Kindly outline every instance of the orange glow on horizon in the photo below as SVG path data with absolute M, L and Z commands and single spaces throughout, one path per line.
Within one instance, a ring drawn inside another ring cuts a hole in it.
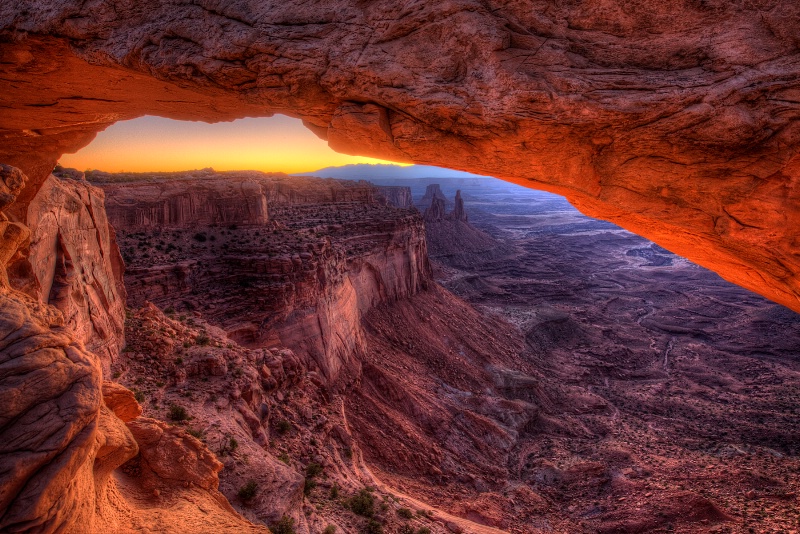
M 336 153 L 323 141 L 302 125 L 301 120 L 279 115 L 270 118 L 242 119 L 231 122 L 210 124 L 198 122 L 180 121 L 150 116 L 114 124 L 99 134 L 94 141 L 76 153 L 61 156 L 60 165 L 81 170 L 94 169 L 110 172 L 136 172 L 179 171 L 211 167 L 217 170 L 254 170 L 291 173 L 308 172 L 326 167 L 358 163 L 393 163 L 377 159 Z

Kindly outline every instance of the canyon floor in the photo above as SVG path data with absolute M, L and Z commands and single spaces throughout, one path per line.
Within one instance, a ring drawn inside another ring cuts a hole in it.
M 220 475 L 220 490 L 244 517 L 280 532 L 290 520 L 298 532 L 433 532 L 603 533 L 622 532 L 795 532 L 799 528 L 798 493 L 800 414 L 800 319 L 796 314 L 725 282 L 713 274 L 608 223 L 583 217 L 561 198 L 486 179 L 437 180 L 448 200 L 460 188 L 470 223 L 449 216 L 427 221 L 408 205 L 407 185 L 424 211 L 426 180 L 386 184 L 401 187 L 376 191 L 369 184 L 243 173 L 220 176 L 207 172 L 202 176 L 105 179 L 106 204 L 128 271 L 127 346 L 112 366 L 113 378 L 134 390 L 146 416 L 169 422 L 203 441 L 226 466 Z M 137 475 L 136 459 L 119 474 L 122 487 Z M 193 214 L 187 207 L 205 204 L 213 207 Z M 206 220 L 210 212 L 225 222 Z
M 582 388 L 603 399 L 604 408 L 593 413 L 568 416 L 583 431 L 561 436 L 541 434 L 515 450 L 518 476 L 562 505 L 570 516 L 596 522 L 599 532 L 690 531 L 749 532 L 796 532 L 800 527 L 798 499 L 800 464 L 800 316 L 723 280 L 716 275 L 612 224 L 584 217 L 560 197 L 486 179 L 437 180 L 448 199 L 460 188 L 472 223 L 496 239 L 496 246 L 478 240 L 471 255 L 428 240 L 438 282 L 486 314 L 499 316 L 518 327 L 539 370 L 553 380 Z M 679 511 L 685 501 L 708 499 L 696 509 Z M 411 185 L 418 203 L 429 180 Z M 588 473 L 575 477 L 576 470 L 592 464 L 602 477 Z

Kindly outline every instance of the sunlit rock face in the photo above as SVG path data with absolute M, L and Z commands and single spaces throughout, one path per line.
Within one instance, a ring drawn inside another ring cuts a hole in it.
M 186 532 L 188 518 L 210 511 L 211 521 L 224 532 L 266 532 L 243 521 L 217 492 L 219 466 L 208 450 L 184 434 L 180 440 L 162 440 L 154 454 L 147 420 L 138 417 L 142 412 L 131 391 L 103 380 L 123 339 L 124 300 L 119 253 L 105 215 L 102 191 L 78 180 L 49 177 L 28 206 L 31 228 L 14 220 L 13 210 L 20 188 L 28 179 L 18 168 L 0 165 L 0 303 L 0 528 L 1 532 L 131 532 L 135 531 Z M 138 480 L 122 481 L 114 470 L 139 454 L 142 442 L 151 468 L 154 456 L 165 465 L 177 457 L 195 487 L 178 485 L 167 470 L 155 470 L 153 477 L 169 489 L 174 500 L 142 508 L 127 496 L 143 494 Z M 165 520 L 158 510 L 165 507 L 183 510 Z
M 624 4 L 603 0 L 566 4 L 538 1 L 358 2 L 350 0 L 299 2 L 164 3 L 151 0 L 123 6 L 117 3 L 25 0 L 0 6 L 3 77 L 0 160 L 20 167 L 33 179 L 21 199 L 24 208 L 60 154 L 87 144 L 95 132 L 116 121 L 149 113 L 181 119 L 223 120 L 283 111 L 300 117 L 336 150 L 473 171 L 564 194 L 583 212 L 615 222 L 796 310 L 800 308 L 798 242 L 800 157 L 796 157 L 800 109 L 799 3 L 775 0 L 749 4 L 721 0 Z
M 61 179 L 51 175 L 28 206 L 28 219 L 31 231 L 30 248 L 26 258 L 32 276 L 24 287 L 41 301 L 53 305 L 63 313 L 66 326 L 74 332 L 75 338 L 85 344 L 87 349 L 99 356 L 106 372 L 124 344 L 125 292 L 122 275 L 124 269 L 113 231 L 105 215 L 103 191 L 81 180 Z

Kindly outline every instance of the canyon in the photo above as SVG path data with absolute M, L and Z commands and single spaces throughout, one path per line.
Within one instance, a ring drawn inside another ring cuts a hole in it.
M 77 272 L 93 272 L 99 280 L 89 287 L 117 288 L 130 307 L 107 306 L 107 315 L 125 324 L 123 350 L 91 353 L 78 343 L 59 349 L 90 370 L 79 383 L 90 393 L 92 379 L 103 396 L 80 405 L 86 421 L 99 411 L 92 448 L 70 439 L 61 453 L 93 459 L 72 480 L 74 502 L 49 504 L 47 492 L 8 504 L 3 529 L 89 531 L 186 531 L 200 512 L 203 528 L 240 533 L 268 525 L 275 531 L 322 532 L 333 526 L 337 532 L 522 532 L 776 532 L 797 526 L 797 373 L 798 317 L 608 223 L 581 217 L 559 197 L 514 188 L 491 179 L 355 182 L 249 172 L 110 174 L 56 169 L 30 206 L 59 216 L 60 242 L 109 243 L 86 252 Z M 22 313 L 41 298 L 32 319 L 64 333 L 55 338 L 40 326 L 38 332 L 5 338 L 23 347 L 41 347 L 31 336 L 48 336 L 54 348 L 78 335 L 86 319 L 63 323 L 76 307 L 56 290 L 33 297 L 18 291 L 7 294 L 4 310 Z M 17 518 L 31 498 L 61 512 L 33 529 Z M 70 238 L 68 213 L 79 220 L 91 211 L 91 231 Z M 37 281 L 57 279 L 58 262 L 31 265 Z M 53 242 L 31 239 L 27 259 L 43 258 Z M 57 485 L 65 480 L 46 471 L 36 475 Z M 29 407 L 49 402 L 34 396 Z
M 267 532 L 264 524 L 314 533 L 335 525 L 339 530 L 636 532 L 775 531 L 797 528 L 795 317 L 681 263 L 668 250 L 798 312 L 798 118 L 800 5 L 783 1 L 643 3 L 451 0 L 446 2 L 325 0 L 310 2 L 96 2 L 23 0 L 0 5 L 0 328 L 0 530 L 12 532 L 186 531 Z M 426 221 L 411 209 L 411 193 L 395 186 L 308 180 L 299 191 L 279 176 L 243 174 L 218 179 L 210 169 L 181 177 L 92 176 L 53 167 L 63 153 L 75 151 L 114 122 L 150 114 L 185 120 L 221 121 L 276 113 L 295 116 L 336 150 L 398 161 L 443 165 L 561 194 L 582 211 L 653 240 L 658 246 L 545 209 L 544 216 L 565 223 L 560 230 L 526 213 L 470 212 L 467 187 L 461 187 L 465 217 L 439 202 Z M 546 268 L 557 235 L 578 246 L 557 269 Z M 599 276 L 565 283 L 564 273 L 581 274 L 587 257 Z M 690 277 L 676 290 L 671 266 Z M 589 244 L 600 239 L 609 249 L 595 257 Z M 437 263 L 427 261 L 428 239 Z

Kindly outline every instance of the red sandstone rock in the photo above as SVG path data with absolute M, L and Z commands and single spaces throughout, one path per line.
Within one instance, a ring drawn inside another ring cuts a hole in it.
M 247 346 L 292 347 L 299 357 L 319 371 L 332 388 L 353 380 L 359 369 L 358 357 L 365 349 L 361 318 L 372 306 L 408 297 L 429 285 L 430 273 L 422 221 L 415 210 L 384 205 L 376 188 L 367 183 L 256 173 L 206 173 L 197 181 L 181 174 L 165 179 L 156 176 L 126 181 L 113 174 L 101 184 L 106 192 L 110 220 L 120 231 L 120 243 L 129 263 L 126 276 L 130 305 L 139 306 L 148 300 L 167 308 L 198 311 L 210 322 L 224 329 L 231 338 Z M 223 212 L 228 202 L 223 192 L 258 191 L 256 204 L 269 206 L 270 220 L 254 221 L 244 211 L 220 224 L 212 224 L 207 214 Z M 179 227 L 149 224 L 151 217 L 138 216 L 155 205 L 170 206 L 176 199 L 191 199 L 191 206 L 203 206 L 205 211 L 183 214 Z M 210 360 L 191 364 L 216 367 L 221 372 L 222 364 Z
M 142 408 L 135 399 L 133 392 L 123 386 L 113 382 L 108 381 L 104 381 L 102 387 L 102 392 L 105 405 L 121 420 L 126 423 L 130 422 L 140 416 L 142 412 Z
M 800 8 L 792 2 L 769 1 L 763 6 L 727 2 L 667 4 L 653 1 L 624 6 L 605 0 L 563 5 L 537 0 L 500 4 L 466 0 L 364 4 L 348 0 L 324 6 L 293 2 L 257 7 L 239 1 L 220 7 L 206 2 L 177 6 L 149 0 L 132 9 L 62 0 L 55 2 L 6 3 L 0 10 L 4 80 L 1 160 L 22 168 L 33 180 L 21 197 L 20 216 L 60 154 L 79 148 L 112 122 L 149 113 L 184 119 L 215 120 L 290 111 L 340 151 L 470 170 L 563 194 L 585 213 L 611 220 L 780 303 L 800 310 L 797 249 L 798 203 L 798 83 L 797 30 Z
M 214 494 L 216 478 L 202 469 L 208 462 L 200 448 L 196 459 L 182 456 L 180 477 L 192 475 L 201 489 L 189 495 L 177 489 L 175 480 L 161 480 L 175 494 L 177 505 L 171 514 L 171 524 L 167 526 L 136 502 L 135 484 L 129 485 L 121 496 L 114 470 L 141 450 L 120 418 L 135 419 L 141 411 L 130 391 L 109 383 L 101 391 L 101 360 L 74 338 L 87 330 L 86 322 L 103 315 L 78 315 L 74 325 L 65 325 L 62 311 L 0 283 L 0 423 L 0 529 L 4 532 L 55 532 L 78 533 L 134 530 L 131 523 L 165 532 L 185 532 L 188 523 L 183 520 L 204 510 L 208 525 L 227 532 L 263 531 L 243 521 L 219 494 Z M 66 193 L 56 196 L 48 208 L 54 212 L 66 211 L 61 219 L 66 251 L 73 247 L 81 257 L 74 258 L 78 265 L 92 266 L 93 255 L 85 252 L 103 239 L 103 223 L 79 225 L 69 217 L 81 217 L 82 210 L 95 211 L 91 219 L 104 222 L 102 203 L 82 202 Z M 18 169 L 2 167 L 0 171 L 5 194 L 0 199 L 0 209 L 7 208 L 24 176 Z M 6 240 L 1 262 L 19 258 L 25 240 Z M 97 267 L 93 278 L 84 279 L 95 291 L 100 281 L 112 283 L 114 279 Z M 29 230 L 21 223 L 9 223 L 6 228 L 17 227 L 17 236 L 25 236 Z M 74 289 L 80 293 L 91 289 L 76 282 Z M 0 262 L 0 272 L 5 274 L 7 265 Z M 145 456 L 165 452 L 157 448 Z M 171 475 L 173 471 L 161 469 L 160 474 Z M 77 191 L 92 191 L 84 184 Z M 154 464 L 167 458 L 153 457 Z M 10 222 L 4 212 L 1 221 Z M 99 336 L 95 331 L 89 341 Z
M 64 314 L 66 326 L 73 330 L 75 338 L 84 343 L 88 350 L 100 356 L 106 373 L 124 342 L 123 336 L 126 292 L 121 278 L 124 268 L 115 239 L 115 235 L 106 217 L 103 191 L 83 181 L 57 178 L 51 174 L 28 206 L 28 218 L 31 230 L 30 245 L 26 260 L 29 265 L 32 280 L 16 281 L 30 293 L 46 303 L 52 304 Z

